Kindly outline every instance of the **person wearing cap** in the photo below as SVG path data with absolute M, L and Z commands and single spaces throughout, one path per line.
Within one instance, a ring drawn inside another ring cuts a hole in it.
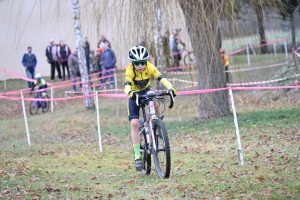
M 35 70 L 37 63 L 37 59 L 35 55 L 35 54 L 32 53 L 32 48 L 30 45 L 27 49 L 27 52 L 23 55 L 22 62 L 23 65 L 26 70 L 26 74 L 28 78 L 34 79 L 35 75 Z M 28 81 L 28 87 L 31 88 L 33 84 L 31 81 Z
M 101 67 L 103 63 L 102 59 L 101 61 L 102 56 L 101 56 L 103 52 L 103 49 L 99 48 L 96 49 L 96 54 L 94 58 L 93 65 L 93 73 L 101 72 Z M 99 79 L 102 75 L 102 73 L 99 73 L 98 76 Z M 101 84 L 101 81 L 100 82 Z
M 225 50 L 226 49 L 222 48 L 220 50 L 222 62 L 225 72 L 226 78 L 226 82 L 229 82 L 229 76 L 227 70 L 228 72 L 229 63 L 230 65 L 228 55 L 225 54 Z

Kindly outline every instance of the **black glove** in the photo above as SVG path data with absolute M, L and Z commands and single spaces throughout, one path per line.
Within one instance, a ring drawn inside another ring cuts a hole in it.
M 136 99 L 136 92 L 135 91 L 131 91 L 128 93 L 129 97 L 130 98 L 134 100 Z

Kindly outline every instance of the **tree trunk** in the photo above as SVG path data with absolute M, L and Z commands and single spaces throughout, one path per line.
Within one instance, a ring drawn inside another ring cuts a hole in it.
M 185 16 L 185 19 L 196 59 L 197 65 L 199 69 L 199 89 L 203 89 L 222 88 L 226 87 L 224 71 L 219 51 L 220 43 L 220 37 L 218 34 L 218 26 L 220 22 L 220 9 L 218 0 L 209 0 L 211 1 L 204 0 L 198 1 L 200 0 L 178 0 Z M 198 119 L 205 119 L 221 117 L 231 115 L 230 111 L 228 95 L 228 90 L 223 91 L 200 94 L 200 102 L 198 114 Z
M 289 19 L 291 28 L 292 42 L 292 47 L 295 47 L 296 49 L 296 37 L 295 28 L 294 17 L 293 13 L 291 13 Z
M 162 19 L 161 6 L 160 8 L 161 3 L 160 0 L 156 0 L 154 7 L 155 13 L 154 11 L 153 19 L 154 39 L 154 43 L 156 62 L 156 66 L 165 77 L 166 75 L 166 71 L 165 67 L 166 63 L 163 50 L 163 45 L 161 29 L 162 29 Z M 161 84 L 159 80 L 157 83 L 157 89 L 159 90 L 163 89 Z
M 89 77 L 86 64 L 85 53 L 83 47 L 83 40 L 81 31 L 80 16 L 80 11 L 79 0 L 71 0 L 73 9 L 74 26 L 75 32 L 76 43 L 76 47 L 78 51 L 79 66 L 81 77 L 82 87 L 85 95 L 89 95 L 93 93 L 90 84 Z M 95 108 L 94 99 L 93 97 L 87 97 L 89 98 L 85 98 L 85 104 L 86 108 Z
M 263 24 L 264 20 L 263 19 L 263 9 L 261 4 L 259 3 L 261 2 L 257 2 L 256 6 L 255 4 L 254 7 L 254 8 L 257 18 L 258 29 L 260 38 L 260 45 L 266 45 L 267 43 L 265 32 Z M 261 52 L 259 53 L 263 54 L 266 54 L 267 52 L 267 46 L 263 46 L 260 48 Z

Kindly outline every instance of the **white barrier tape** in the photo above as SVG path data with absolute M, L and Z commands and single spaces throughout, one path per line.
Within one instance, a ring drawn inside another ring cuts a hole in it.
M 195 85 L 198 85 L 198 83 L 196 82 L 179 79 L 175 78 L 173 79 L 167 79 L 170 81 L 177 81 L 187 83 L 191 83 Z
M 276 67 L 281 66 L 289 63 L 287 62 L 283 62 L 285 63 L 281 63 L 269 65 L 256 67 L 251 68 L 247 68 L 234 70 L 228 70 L 224 72 L 234 72 L 247 71 L 259 69 L 268 68 Z
M 300 74 L 294 74 L 296 75 L 284 78 L 277 79 L 273 80 L 263 81 L 254 82 L 242 83 L 230 83 L 226 85 L 228 86 L 245 86 L 252 85 L 265 84 L 269 83 L 278 82 L 280 81 L 289 79 L 294 78 L 300 76 Z

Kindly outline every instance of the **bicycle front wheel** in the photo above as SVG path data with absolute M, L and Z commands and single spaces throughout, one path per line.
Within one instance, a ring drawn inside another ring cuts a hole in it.
M 140 137 L 140 151 L 142 155 L 143 168 L 142 169 L 142 174 L 149 175 L 151 171 L 151 156 L 150 152 L 148 148 L 147 140 L 145 130 L 142 130 L 144 126 L 144 121 L 141 119 L 139 119 L 140 123 L 140 129 L 139 127 Z
M 29 110 L 31 115 L 36 115 L 38 112 L 38 107 L 39 109 L 38 102 L 39 101 L 32 101 L 30 102 L 30 106 Z
M 50 101 L 41 101 L 42 106 L 42 110 L 43 112 L 47 112 L 49 109 L 50 105 Z M 47 95 L 43 98 L 48 99 L 49 99 L 49 96 Z
M 171 162 L 171 158 L 169 142 L 167 131 L 164 124 L 161 119 L 157 119 L 153 121 L 153 133 L 155 141 L 155 149 L 153 145 L 153 147 L 152 151 L 154 159 L 154 161 L 157 173 L 160 178 L 169 178 L 170 174 Z

